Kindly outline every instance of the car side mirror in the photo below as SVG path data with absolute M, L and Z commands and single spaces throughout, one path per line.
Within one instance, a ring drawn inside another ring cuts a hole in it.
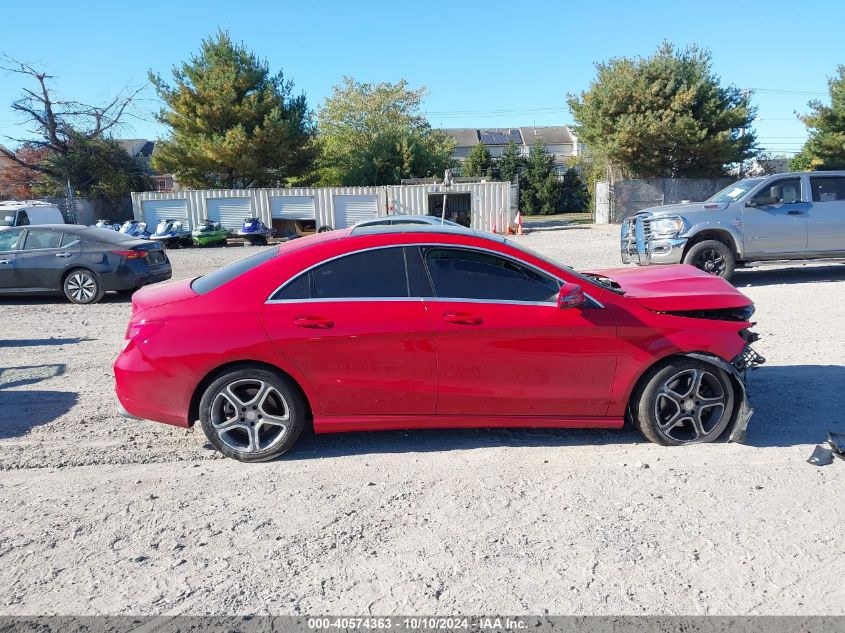
M 582 306 L 587 303 L 581 286 L 573 283 L 566 282 L 561 285 L 558 295 L 557 304 L 559 309 L 573 308 Z

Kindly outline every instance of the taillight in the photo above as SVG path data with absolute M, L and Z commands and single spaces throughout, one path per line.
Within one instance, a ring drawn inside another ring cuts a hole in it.
M 150 337 L 164 326 L 164 321 L 140 321 L 138 322 L 130 322 L 127 328 L 125 335 L 124 351 L 133 343 L 139 343 L 148 341 Z
M 111 253 L 125 258 L 129 260 L 136 259 L 141 259 L 146 256 L 146 252 L 142 251 L 128 250 L 118 250 L 116 251 L 111 251 Z

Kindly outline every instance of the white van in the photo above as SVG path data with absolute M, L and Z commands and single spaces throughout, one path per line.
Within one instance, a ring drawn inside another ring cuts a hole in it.
M 65 222 L 60 210 L 56 205 L 41 201 L 5 201 L 0 203 L 0 229 L 19 226 L 50 224 L 64 224 Z

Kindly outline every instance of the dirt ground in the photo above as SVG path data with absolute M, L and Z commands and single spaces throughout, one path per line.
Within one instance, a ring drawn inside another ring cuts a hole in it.
M 502 430 L 386 432 L 304 437 L 285 459 L 257 466 L 218 458 L 200 433 L 118 417 L 110 365 L 119 350 L 131 306 L 114 296 L 95 306 L 73 306 L 56 297 L 0 301 L 0 614 L 158 614 L 162 613 L 383 614 L 845 614 L 845 461 L 818 468 L 805 461 L 829 429 L 845 429 L 845 265 L 795 266 L 738 272 L 734 282 L 756 302 L 761 341 L 755 346 L 770 362 L 748 377 L 755 412 L 746 445 L 720 443 L 677 450 L 648 444 L 634 432 Z M 617 228 L 548 223 L 521 238 L 524 244 L 583 269 L 618 266 Z M 245 254 L 243 248 L 173 251 L 174 278 L 195 276 Z

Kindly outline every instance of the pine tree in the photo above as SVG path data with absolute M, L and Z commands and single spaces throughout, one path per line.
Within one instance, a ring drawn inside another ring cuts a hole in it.
M 729 165 L 741 162 L 753 157 L 756 135 L 749 130 L 756 113 L 749 101 L 751 95 L 733 86 L 723 86 L 712 70 L 711 53 L 695 46 L 679 51 L 666 41 L 651 57 L 643 59 L 618 58 L 596 65 L 597 75 L 587 91 L 578 96 L 569 95 L 568 102 L 576 122 L 574 129 L 579 138 L 598 156 L 605 157 L 612 164 L 637 177 L 707 177 L 723 175 Z
M 838 76 L 829 79 L 828 83 L 831 103 L 829 107 L 816 100 L 808 102 L 812 112 L 799 117 L 809 130 L 809 137 L 800 153 L 790 161 L 790 168 L 794 170 L 838 170 L 845 169 L 845 65 L 839 65 L 837 69 Z
M 499 179 L 503 181 L 516 182 L 525 165 L 525 160 L 515 142 L 511 140 L 500 157 L 497 162 L 499 171 Z
M 312 141 L 312 126 L 304 95 L 293 96 L 293 83 L 284 79 L 282 72 L 271 75 L 268 64 L 241 45 L 234 44 L 226 31 L 202 41 L 199 53 L 172 70 L 174 85 L 170 86 L 161 77 L 150 72 L 150 80 L 166 106 L 159 114 L 159 120 L 170 128 L 170 137 L 156 144 L 152 165 L 162 172 L 173 173 L 182 185 L 197 188 L 223 188 L 267 186 L 284 183 L 287 179 L 299 176 L 312 168 L 315 151 Z
M 487 147 L 479 141 L 470 151 L 462 166 L 461 171 L 461 176 L 492 178 L 493 172 L 493 163 L 491 155 Z
M 520 209 L 525 215 L 548 214 L 554 214 L 560 212 L 561 194 L 561 188 L 553 157 L 546 150 L 542 140 L 538 138 L 530 148 L 527 162 L 520 183 Z

